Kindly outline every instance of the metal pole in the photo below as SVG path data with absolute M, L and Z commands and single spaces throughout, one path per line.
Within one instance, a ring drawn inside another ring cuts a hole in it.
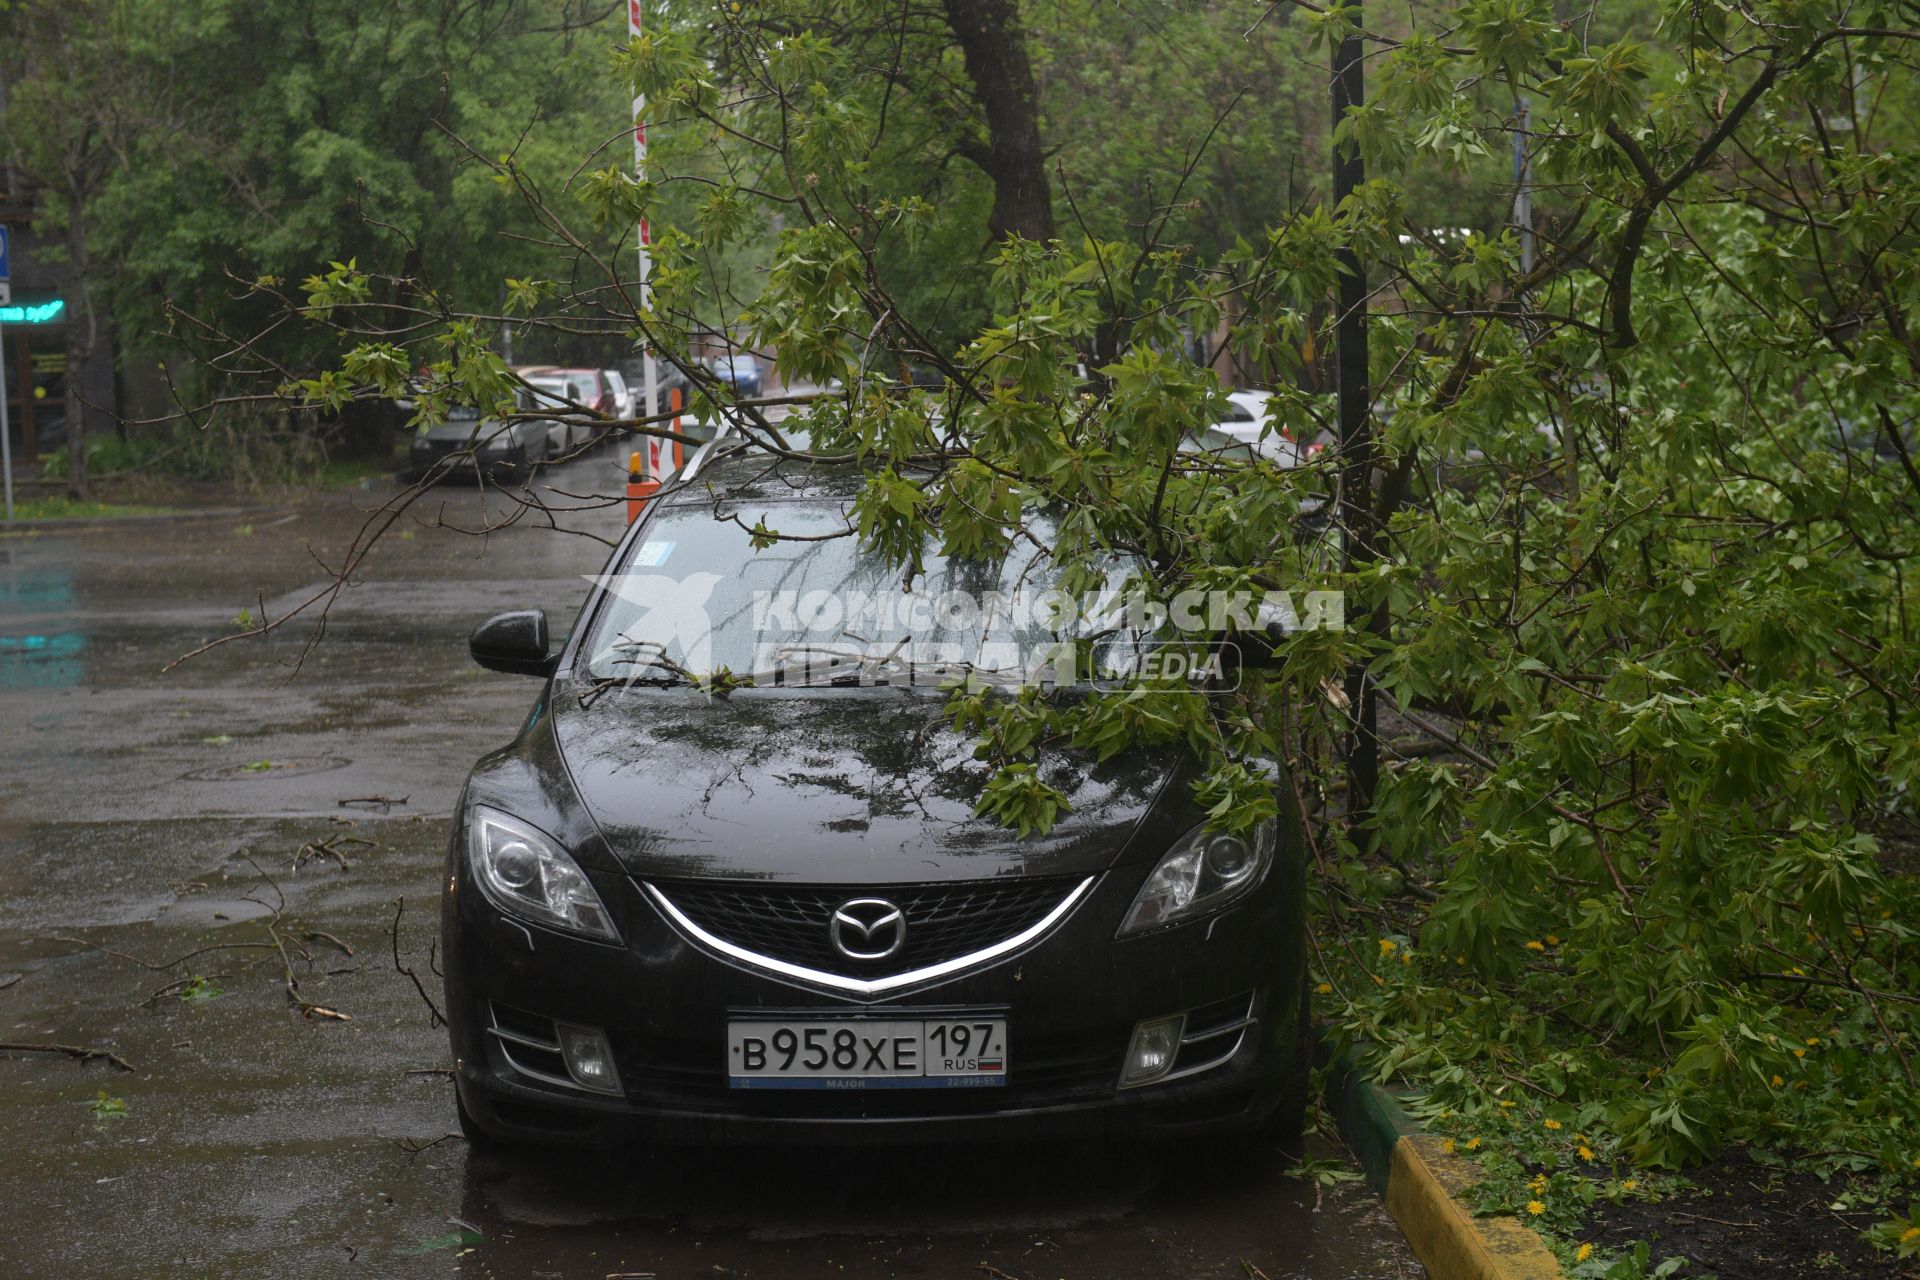
M 1524 97 L 1517 100 L 1517 125 L 1513 145 L 1513 171 L 1516 190 L 1515 221 L 1519 229 L 1522 274 L 1530 273 L 1533 267 L 1535 254 L 1532 199 L 1533 167 L 1530 151 L 1530 100 Z
M 4 476 L 4 503 L 5 519 L 10 523 L 14 517 L 13 480 L 8 407 L 8 384 L 6 367 L 4 326 L 0 326 L 0 471 Z
M 643 311 L 650 306 L 650 227 L 647 219 L 643 216 L 638 227 L 638 286 L 640 306 Z M 635 172 L 637 180 L 645 182 L 647 145 L 646 128 L 642 116 L 645 105 L 644 95 L 636 94 L 632 104 Z M 659 391 L 656 358 L 650 342 L 643 350 L 643 378 L 646 410 L 644 416 L 650 419 L 659 415 Z M 628 0 L 629 39 L 639 39 L 643 30 L 643 0 Z M 652 457 L 656 451 L 647 449 L 642 456 Z
M 1375 450 L 1371 426 L 1367 322 L 1368 301 L 1365 269 L 1354 249 L 1339 250 L 1335 325 L 1337 405 L 1340 440 L 1338 520 L 1342 531 L 1342 561 L 1348 572 L 1375 560 L 1372 474 Z M 1348 761 L 1348 813 L 1354 821 L 1354 835 L 1363 845 L 1371 843 L 1373 801 L 1378 781 L 1379 759 L 1376 686 L 1367 678 L 1364 661 L 1356 661 L 1347 674 L 1346 688 L 1353 725 Z M 1348 35 L 1338 44 L 1333 65 L 1332 116 L 1336 129 L 1351 108 L 1364 105 L 1363 47 L 1359 35 Z M 1349 150 L 1334 145 L 1332 194 L 1336 206 L 1364 183 L 1364 164 L 1357 148 Z M 1368 630 L 1384 634 L 1388 621 L 1384 605 L 1369 612 Z

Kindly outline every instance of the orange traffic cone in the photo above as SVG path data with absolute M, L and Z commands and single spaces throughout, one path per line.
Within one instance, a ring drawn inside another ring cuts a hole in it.
M 627 522 L 630 526 L 639 519 L 647 502 L 660 489 L 660 481 L 643 472 L 640 452 L 636 451 L 631 454 L 626 492 L 627 504 Z

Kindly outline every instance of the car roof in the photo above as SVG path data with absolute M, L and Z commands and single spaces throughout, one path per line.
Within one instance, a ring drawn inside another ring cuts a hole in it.
M 541 365 L 519 367 L 513 371 L 523 378 L 535 376 L 554 376 L 584 374 L 600 374 L 602 370 L 584 366 L 570 366 Z

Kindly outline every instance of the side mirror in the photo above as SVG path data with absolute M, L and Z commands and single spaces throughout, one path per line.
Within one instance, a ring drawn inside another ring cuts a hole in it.
M 556 658 L 549 655 L 549 638 L 547 621 L 542 610 L 526 610 L 500 614 L 484 622 L 471 633 L 469 643 L 470 653 L 475 662 L 483 668 L 510 674 L 545 676 L 552 673 Z

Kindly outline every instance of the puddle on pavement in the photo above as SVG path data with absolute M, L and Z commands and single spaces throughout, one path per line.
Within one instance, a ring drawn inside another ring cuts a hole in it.
M 343 757 L 296 757 L 288 759 L 263 759 L 196 770 L 180 775 L 182 781 L 260 780 L 271 774 L 278 778 L 296 777 L 346 768 L 353 762 Z
M 1284 1176 L 1297 1154 L 1195 1145 L 1183 1149 L 1124 1145 L 1018 1147 L 999 1145 L 851 1150 L 801 1148 L 671 1151 L 599 1162 L 572 1157 L 469 1156 L 459 1220 L 483 1233 L 472 1254 L 496 1275 L 571 1276 L 630 1270 L 668 1277 L 829 1275 L 865 1280 L 912 1276 L 1007 1276 L 1025 1280 L 1162 1280 L 1167 1277 L 1306 1277 L 1334 1280 L 1420 1275 L 1371 1192 L 1350 1183 L 1328 1188 Z M 1337 1155 L 1316 1140 L 1312 1155 Z

